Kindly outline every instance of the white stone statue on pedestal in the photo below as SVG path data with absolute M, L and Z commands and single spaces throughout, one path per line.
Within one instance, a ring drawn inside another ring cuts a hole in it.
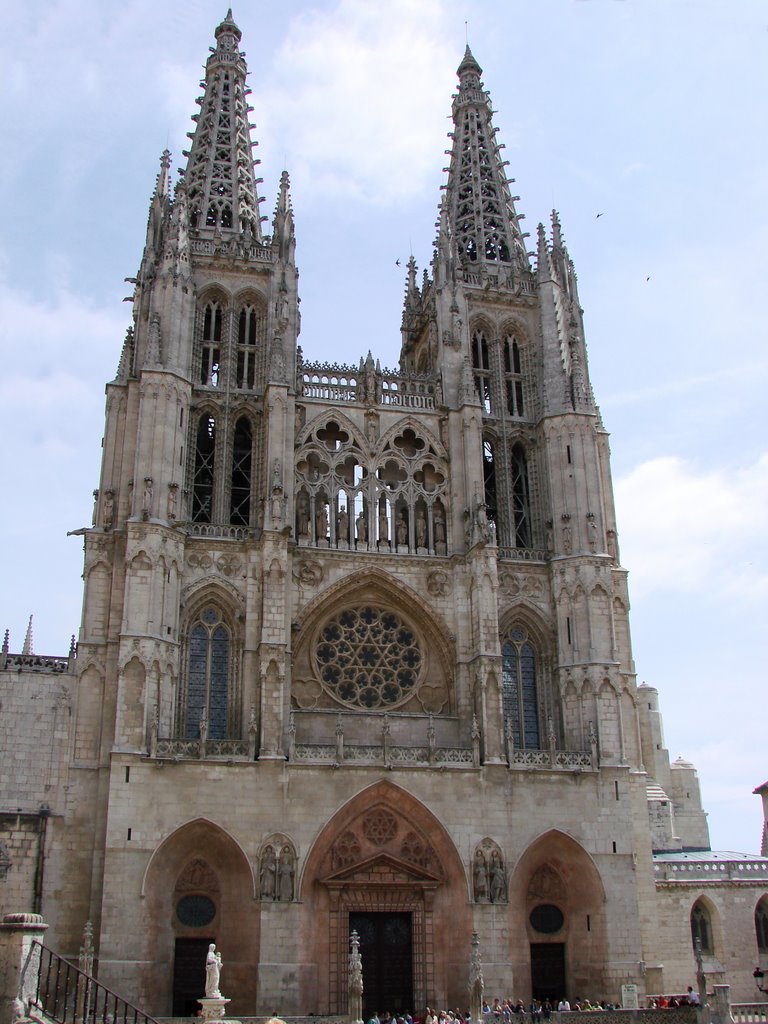
M 205 994 L 206 998 L 221 999 L 221 993 L 219 989 L 220 975 L 222 965 L 222 961 L 220 953 L 216 951 L 214 943 L 210 943 L 206 959 L 206 971 Z

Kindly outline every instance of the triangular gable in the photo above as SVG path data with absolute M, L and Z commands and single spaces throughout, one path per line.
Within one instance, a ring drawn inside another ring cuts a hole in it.
M 320 880 L 321 884 L 334 886 L 339 885 L 360 884 L 375 885 L 412 884 L 433 886 L 440 883 L 441 879 L 437 876 L 418 866 L 396 858 L 386 853 L 381 853 L 334 872 Z

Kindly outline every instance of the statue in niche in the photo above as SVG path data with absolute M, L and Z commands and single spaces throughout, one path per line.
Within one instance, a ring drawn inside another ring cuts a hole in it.
M 380 509 L 378 520 L 379 526 L 379 542 L 388 542 L 388 521 L 386 509 Z
M 111 530 L 113 525 L 114 513 L 114 491 L 109 489 L 105 492 L 102 517 L 103 523 L 104 530 Z
M 420 508 L 417 513 L 416 522 L 416 532 L 417 546 L 422 548 L 426 547 L 427 535 L 427 524 L 423 512 Z
M 275 458 L 273 462 L 272 475 L 272 487 L 273 491 L 278 491 L 282 492 L 282 483 L 281 466 L 279 458 Z
M 365 543 L 367 539 L 367 526 L 365 513 L 362 509 L 356 519 L 357 538 L 360 542 Z
M 399 518 L 396 525 L 397 541 L 398 545 L 403 546 L 407 545 L 408 539 L 408 525 L 405 511 L 403 512 Z
M 485 542 L 489 541 L 489 529 L 486 509 L 486 505 L 478 498 L 476 502 L 475 517 L 475 526 L 478 539 Z
M 146 477 L 144 480 L 144 486 L 142 508 L 145 517 L 147 518 L 151 517 L 153 497 L 153 481 L 151 477 Z
M 572 535 L 570 526 L 566 524 L 563 527 L 562 533 L 563 537 L 563 552 L 568 555 L 571 554 L 572 548 Z
M 498 852 L 494 850 L 491 855 L 490 872 L 490 896 L 491 902 L 495 903 L 506 902 L 506 893 L 507 891 L 505 870 L 500 856 Z
M 436 505 L 434 513 L 434 531 L 436 544 L 441 543 L 445 543 L 446 537 L 446 526 L 444 514 L 440 505 Z
M 488 896 L 488 873 L 486 861 L 482 850 L 478 849 L 475 854 L 473 865 L 473 886 L 475 902 L 483 902 L 487 900 Z
M 328 535 L 328 530 L 329 524 L 327 506 L 325 502 L 321 501 L 318 506 L 316 514 L 316 528 L 318 540 L 326 539 Z
M 275 899 L 276 891 L 277 863 L 275 853 L 273 848 L 270 844 L 265 850 L 262 859 L 260 875 L 260 896 L 262 900 Z
M 207 740 L 209 724 L 207 710 L 204 708 L 201 713 L 199 721 L 199 736 L 201 744 L 205 744 Z
M 298 536 L 303 537 L 308 536 L 309 530 L 309 502 L 307 494 L 302 490 L 297 497 L 297 520 Z
M 337 541 L 348 541 L 349 537 L 349 517 L 345 506 L 341 506 L 337 516 Z
M 289 902 L 293 900 L 293 890 L 294 868 L 292 852 L 288 846 L 284 846 L 279 859 L 277 881 L 277 897 L 280 901 Z
M 554 549 L 553 524 L 552 520 L 546 520 L 546 547 L 548 552 L 552 552 Z
M 169 486 L 167 505 L 167 517 L 170 522 L 176 519 L 178 489 L 178 485 L 172 482 Z
M 215 943 L 210 943 L 206 959 L 206 970 L 205 993 L 205 998 L 222 999 L 219 987 L 222 964 L 221 954 L 215 950 Z

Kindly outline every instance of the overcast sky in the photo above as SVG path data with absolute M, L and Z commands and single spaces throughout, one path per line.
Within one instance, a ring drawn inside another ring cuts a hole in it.
M 623 564 L 629 568 L 634 650 L 639 679 L 659 688 L 670 755 L 693 760 L 699 770 L 714 848 L 758 852 L 763 816 L 752 789 L 767 779 L 765 661 L 768 603 L 768 478 L 766 313 L 768 4 L 763 0 L 301 0 L 242 0 L 234 9 L 248 59 L 265 214 L 272 216 L 281 169 L 291 174 L 302 304 L 302 344 L 306 358 L 355 362 L 370 349 L 384 366 L 397 364 L 405 261 L 412 251 L 421 270 L 430 261 L 455 75 L 467 38 L 481 66 L 529 232 L 557 206 L 579 277 L 594 390 L 610 432 Z M 31 0 L 0 5 L 0 82 L 4 101 L 0 185 L 4 197 L 0 243 L 0 401 L 5 423 L 0 519 L 6 550 L 0 594 L 0 628 L 10 628 L 12 650 L 20 651 L 29 614 L 34 613 L 34 650 L 43 654 L 64 654 L 80 622 L 82 545 L 65 533 L 89 524 L 99 472 L 104 383 L 114 376 L 130 312 L 124 279 L 137 271 L 160 153 L 167 145 L 178 168 L 213 30 L 226 12 L 226 0 Z

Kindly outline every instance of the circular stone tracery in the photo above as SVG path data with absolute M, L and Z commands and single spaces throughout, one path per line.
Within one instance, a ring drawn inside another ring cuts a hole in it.
M 319 677 L 330 694 L 347 705 L 369 709 L 397 706 L 415 691 L 424 660 L 416 636 L 395 612 L 367 606 L 359 609 L 348 609 L 339 613 L 322 628 L 314 655 Z

